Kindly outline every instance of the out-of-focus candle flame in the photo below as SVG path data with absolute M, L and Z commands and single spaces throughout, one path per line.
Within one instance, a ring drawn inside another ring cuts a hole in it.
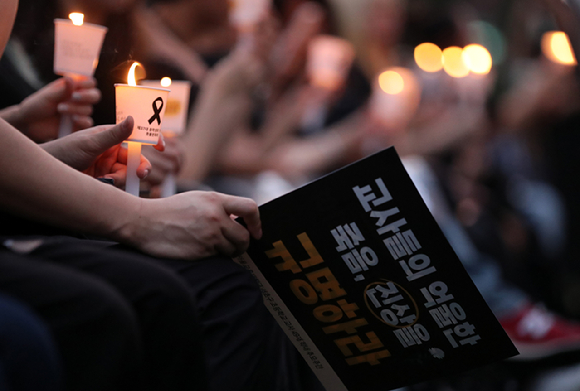
M 542 50 L 545 56 L 552 61 L 555 62 L 567 65 L 576 65 L 577 63 L 567 35 L 561 31 L 551 31 L 544 34 L 542 38 Z
M 69 18 L 75 26 L 82 26 L 84 21 L 84 14 L 75 12 L 69 14 Z
M 442 50 L 436 45 L 432 43 L 423 43 L 414 48 L 414 55 L 415 61 L 419 67 L 421 69 L 426 72 L 436 72 L 440 71 L 443 67 L 443 57 Z
M 160 82 L 161 86 L 166 88 L 171 86 L 172 82 L 171 78 L 167 77 L 163 77 Z
M 405 87 L 405 83 L 403 78 L 400 73 L 393 70 L 382 72 L 379 76 L 378 80 L 380 88 L 386 93 L 391 95 L 395 95 L 399 94 L 403 91 Z
M 133 86 L 137 86 L 136 77 L 135 75 L 137 66 L 141 66 L 141 64 L 137 62 L 134 62 L 131 67 L 128 73 L 128 77 L 127 82 L 128 80 L 128 85 Z
M 491 71 L 492 65 L 492 59 L 491 55 L 487 49 L 481 45 L 477 44 L 470 44 L 463 49 L 462 57 L 464 62 L 470 71 L 474 73 L 483 75 L 487 74 Z
M 463 59 L 463 50 L 458 47 L 447 47 L 443 52 L 443 66 L 446 73 L 455 78 L 459 78 L 466 77 L 469 73 L 469 69 L 465 63 Z

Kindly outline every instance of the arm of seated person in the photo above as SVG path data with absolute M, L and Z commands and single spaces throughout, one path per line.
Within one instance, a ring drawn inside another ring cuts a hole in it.
M 261 227 L 257 205 L 249 199 L 210 192 L 192 192 L 161 199 L 144 199 L 135 197 L 114 187 L 100 183 L 56 159 L 5 121 L 0 118 L 0 131 L 4 137 L 0 147 L 0 209 L 8 210 L 13 214 L 47 224 L 114 240 L 130 245 L 151 255 L 194 260 L 216 254 L 231 256 L 246 251 L 250 235 L 257 238 L 261 237 Z M 247 229 L 232 219 L 232 215 L 240 216 L 246 221 Z M 121 128 L 132 124 L 123 123 L 112 128 Z

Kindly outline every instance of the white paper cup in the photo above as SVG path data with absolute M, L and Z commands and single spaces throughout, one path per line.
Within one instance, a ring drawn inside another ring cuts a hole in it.
M 167 89 L 141 86 L 131 86 L 124 84 L 115 84 L 116 96 L 116 124 L 124 121 L 128 116 L 132 116 L 135 122 L 132 134 L 127 141 L 131 141 L 138 142 L 143 144 L 156 145 L 160 136 L 163 118 L 166 109 L 169 90 Z
M 167 100 L 166 108 L 163 119 L 162 128 L 163 131 L 168 131 L 177 136 L 181 135 L 185 132 L 189 110 L 189 106 L 191 83 L 188 81 L 178 81 L 172 80 L 171 85 L 165 88 L 170 90 Z M 142 80 L 139 85 L 144 86 L 162 88 L 160 80 Z
M 102 44 L 107 28 L 99 25 L 89 24 L 84 24 L 80 26 L 76 26 L 70 20 L 62 19 L 55 19 L 55 39 L 54 62 L 54 72 L 59 75 L 69 75 L 71 74 L 80 75 L 92 77 L 97 66 Z
M 307 72 L 312 85 L 332 90 L 338 90 L 344 83 L 349 70 L 355 57 L 355 51 L 353 45 L 349 42 L 343 39 L 326 35 L 321 35 L 314 38 L 309 44 L 308 49 Z

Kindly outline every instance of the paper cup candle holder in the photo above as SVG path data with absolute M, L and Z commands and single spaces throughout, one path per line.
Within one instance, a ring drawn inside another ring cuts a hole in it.
M 68 19 L 55 19 L 54 66 L 54 72 L 59 75 L 66 76 L 76 79 L 88 78 L 92 77 L 97 66 L 102 44 L 108 28 L 99 25 L 83 23 L 84 15 L 80 13 L 71 13 Z M 63 115 L 59 129 L 59 137 L 72 133 L 72 118 Z
M 394 67 L 385 70 L 378 76 L 373 87 L 373 94 L 371 100 L 371 115 L 382 124 L 388 132 L 397 132 L 405 129 L 415 113 L 420 102 L 421 90 L 420 84 L 412 71 L 406 68 L 398 67 Z
M 135 173 L 140 163 L 142 144 L 151 145 L 157 145 L 161 132 L 161 125 L 166 108 L 169 89 L 143 86 L 137 86 L 135 76 L 135 68 L 140 64 L 134 63 L 131 67 L 128 77 L 128 84 L 115 84 L 116 98 L 116 124 L 120 123 L 130 116 L 134 118 L 134 127 L 131 136 L 127 139 L 128 149 L 127 176 L 126 191 L 138 197 L 140 181 Z
M 145 86 L 171 89 L 168 96 L 166 108 L 163 119 L 162 130 L 164 137 L 173 137 L 180 136 L 185 132 L 189 110 L 189 105 L 191 85 L 190 81 L 176 81 L 164 76 L 161 80 L 143 80 L 139 82 L 140 85 Z M 174 174 L 168 174 L 161 185 L 161 197 L 167 197 L 176 193 L 176 183 Z

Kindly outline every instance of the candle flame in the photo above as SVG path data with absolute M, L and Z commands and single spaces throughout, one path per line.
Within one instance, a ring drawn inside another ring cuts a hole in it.
M 135 75 L 137 66 L 141 66 L 141 64 L 137 62 L 134 62 L 131 67 L 128 73 L 128 85 L 133 86 L 137 86 L 136 77 Z
M 400 73 L 394 70 L 390 70 L 384 72 L 379 75 L 379 85 L 382 90 L 386 93 L 391 95 L 395 95 L 399 94 L 403 91 L 405 87 L 405 83 L 403 78 Z
M 462 78 L 468 76 L 470 71 L 464 61 L 463 56 L 463 49 L 455 46 L 449 47 L 443 50 L 443 59 L 444 69 L 446 73 L 455 78 Z
M 162 87 L 170 87 L 172 83 L 172 82 L 171 78 L 167 77 L 163 77 L 160 82 Z
M 76 12 L 74 12 L 69 14 L 69 18 L 75 26 L 82 26 L 83 24 L 84 18 L 84 14 Z
M 443 67 L 443 54 L 441 49 L 435 44 L 426 42 L 419 45 L 414 49 L 414 57 L 417 64 L 423 71 L 427 72 L 432 73 L 440 71 Z
M 542 38 L 542 51 L 547 58 L 554 62 L 567 65 L 576 65 L 577 63 L 567 35 L 561 31 L 551 31 L 544 34 Z
M 462 57 L 466 65 L 471 72 L 482 75 L 488 74 L 491 71 L 493 63 L 491 55 L 487 49 L 481 45 L 475 44 L 470 44 L 463 49 Z

